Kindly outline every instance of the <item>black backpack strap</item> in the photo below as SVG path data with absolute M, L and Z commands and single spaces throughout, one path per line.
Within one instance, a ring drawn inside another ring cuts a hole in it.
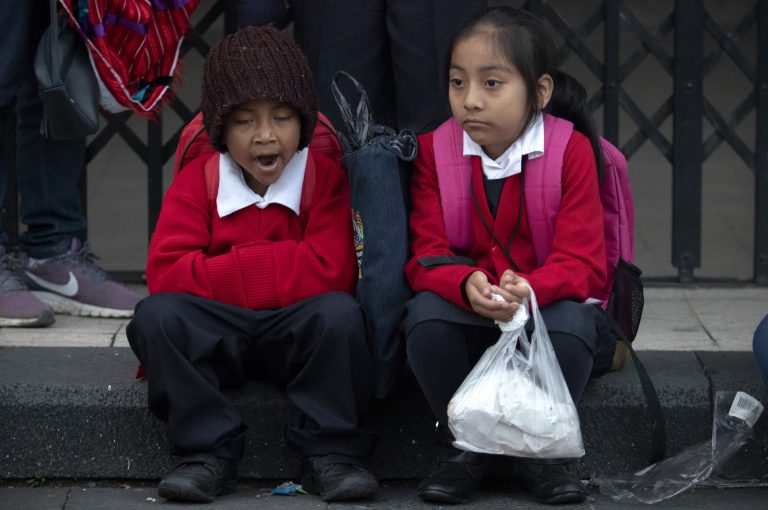
M 418 262 L 423 266 L 430 269 L 437 267 L 451 265 L 466 265 L 474 267 L 478 264 L 471 258 L 462 256 L 452 255 L 440 255 L 438 256 L 428 256 L 419 258 Z
M 658 462 L 664 458 L 666 453 L 666 444 L 667 440 L 666 427 L 664 412 L 660 403 L 656 389 L 646 369 L 640 360 L 632 346 L 632 342 L 628 341 L 627 337 L 616 321 L 606 312 L 605 316 L 612 331 L 618 340 L 625 344 L 629 350 L 642 387 L 646 402 L 647 414 L 651 423 L 651 444 L 650 463 L 653 464 Z

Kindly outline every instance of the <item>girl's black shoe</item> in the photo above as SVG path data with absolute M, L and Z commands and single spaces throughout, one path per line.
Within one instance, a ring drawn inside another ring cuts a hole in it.
M 516 472 L 519 482 L 535 496 L 543 504 L 555 504 L 578 503 L 583 502 L 588 494 L 587 490 L 573 469 L 574 464 L 573 460 L 555 459 L 527 459 L 517 458 L 516 463 Z
M 463 503 L 476 491 L 488 469 L 489 461 L 487 456 L 471 452 L 459 450 L 450 445 L 442 442 L 437 445 L 438 453 L 437 461 L 427 478 L 423 480 L 417 489 L 416 494 L 423 500 L 451 504 Z

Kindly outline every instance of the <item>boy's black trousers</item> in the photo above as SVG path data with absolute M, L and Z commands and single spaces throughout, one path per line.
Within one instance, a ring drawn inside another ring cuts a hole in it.
M 149 296 L 140 302 L 127 329 L 129 344 L 147 371 L 149 410 L 168 424 L 172 452 L 179 455 L 209 451 L 219 457 L 237 460 L 243 455 L 245 427 L 238 412 L 221 390 L 245 385 L 249 380 L 267 380 L 284 387 L 290 400 L 303 413 L 302 423 L 288 424 L 286 435 L 288 444 L 303 456 L 334 454 L 363 457 L 373 449 L 374 435 L 361 427 L 361 417 L 365 415 L 371 398 L 373 373 L 362 312 L 357 301 L 347 294 L 335 292 L 318 296 L 275 310 L 251 310 L 192 295 L 167 293 Z

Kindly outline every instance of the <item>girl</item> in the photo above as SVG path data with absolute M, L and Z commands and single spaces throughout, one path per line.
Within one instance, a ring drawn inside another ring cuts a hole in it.
M 493 320 L 508 321 L 528 294 L 527 282 L 535 292 L 572 399 L 577 403 L 591 374 L 609 368 L 615 345 L 598 307 L 583 303 L 592 296 L 601 296 L 607 276 L 602 206 L 599 195 L 596 159 L 592 143 L 598 141 L 589 122 L 579 122 L 593 139 L 573 129 L 569 122 L 541 113 L 553 95 L 553 43 L 540 21 L 524 11 L 499 6 L 481 11 L 462 25 L 450 44 L 446 74 L 453 118 L 435 131 L 419 137 L 419 153 L 412 182 L 412 212 L 410 220 L 413 256 L 406 266 L 407 279 L 417 294 L 406 306 L 404 325 L 410 364 L 438 422 L 438 461 L 416 492 L 422 499 L 447 503 L 462 503 L 477 487 L 488 466 L 488 456 L 454 449 L 446 415 L 447 403 L 485 349 L 500 338 Z M 515 459 L 517 479 L 545 504 L 582 502 L 587 491 L 571 468 L 573 460 Z M 553 224 L 550 250 L 542 255 L 535 238 L 542 225 L 529 223 L 531 207 L 541 199 L 525 185 L 527 172 L 532 183 L 541 167 L 544 153 L 551 150 L 547 162 L 558 149 L 562 154 L 562 182 L 542 183 L 562 196 Z M 568 130 L 564 147 L 553 147 L 554 133 Z M 463 164 L 468 173 L 468 179 L 457 178 Z M 491 300 L 491 293 L 502 295 L 504 302 Z

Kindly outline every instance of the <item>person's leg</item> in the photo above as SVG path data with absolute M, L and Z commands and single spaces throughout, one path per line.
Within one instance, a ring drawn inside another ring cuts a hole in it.
M 44 13 L 38 7 L 44 3 L 30 2 L 1 2 L 0 7 L 0 33 L 4 34 L 0 40 L 0 52 L 5 60 L 0 69 L 0 111 L 3 126 L 10 125 L 9 118 L 14 117 L 20 88 L 31 79 L 31 66 L 34 44 L 40 34 L 40 25 L 46 21 L 41 19 Z M 23 281 L 14 270 L 10 254 L 9 238 L 4 226 L 0 224 L 0 327 L 15 326 L 22 327 L 47 326 L 54 322 L 54 311 L 31 294 Z M 13 151 L 13 133 L 5 131 L 2 135 L 12 138 L 0 141 L 0 204 L 4 203 L 7 187 L 10 162 L 15 158 L 7 152 Z
M 445 55 L 450 38 L 461 22 L 473 12 L 486 4 L 486 0 L 387 0 L 387 26 L 391 47 L 391 59 L 394 79 L 391 85 L 395 89 L 396 105 L 396 129 L 411 129 L 417 133 L 423 133 L 436 128 L 451 115 L 447 97 L 447 78 L 445 74 Z
M 19 66 L 3 66 L 0 77 L 0 99 L 5 107 L 15 100 L 16 126 L 16 170 L 21 222 L 27 227 L 19 236 L 23 267 L 21 274 L 25 286 L 31 290 L 52 319 L 51 308 L 57 312 L 89 316 L 116 317 L 130 317 L 136 304 L 142 296 L 107 279 L 104 271 L 94 264 L 92 255 L 75 236 L 85 231 L 86 221 L 80 208 L 79 179 L 84 168 L 85 139 L 57 141 L 42 136 L 40 130 L 44 112 L 32 66 L 35 50 L 41 34 L 49 24 L 47 4 L 38 2 L 4 2 L 0 8 L 5 10 L 17 5 L 16 10 L 27 9 L 26 17 L 2 12 L 2 27 L 10 23 L 12 34 L 29 19 L 28 25 L 19 37 L 26 37 L 25 43 L 4 54 L 11 54 Z M 3 158 L 0 179 L 0 192 L 5 193 L 7 158 Z M 11 44 L 14 39 L 4 34 L 3 44 Z M 0 240 L 8 241 L 5 233 L 0 233 Z
M 615 343 L 600 311 L 595 306 L 566 301 L 561 301 L 541 310 L 541 314 L 547 327 L 550 340 L 573 401 L 577 405 L 594 368 L 599 370 L 595 363 L 609 365 Z M 587 494 L 586 489 L 575 472 L 573 459 L 527 459 L 519 458 L 516 463 L 518 480 L 542 502 L 548 504 L 572 503 L 583 501 Z
M 385 0 L 380 0 L 361 2 L 357 0 L 297 0 L 291 3 L 294 14 L 295 37 L 307 57 L 314 76 L 321 112 L 327 116 L 335 128 L 344 133 L 345 127 L 331 91 L 331 85 L 334 74 L 340 70 L 347 71 L 362 84 L 367 92 L 375 121 L 390 126 L 395 123 L 394 100 L 389 44 L 385 20 Z
M 768 315 L 766 315 L 756 329 L 753 339 L 753 350 L 760 374 L 767 385 L 768 383 Z
M 414 374 L 438 422 L 436 446 L 437 458 L 428 475 L 417 488 L 417 496 L 428 501 L 455 504 L 466 501 L 478 487 L 488 467 L 488 456 L 459 450 L 452 445 L 454 438 L 447 426 L 447 406 L 452 397 L 487 347 L 497 341 L 500 335 L 498 328 L 492 326 L 492 322 L 472 315 L 431 293 L 420 293 L 407 303 L 404 325 L 408 359 Z
M 288 397 L 304 415 L 301 423 L 288 426 L 286 435 L 289 446 L 302 456 L 302 484 L 309 492 L 319 494 L 326 502 L 373 497 L 378 491 L 378 482 L 366 469 L 361 460 L 373 450 L 375 436 L 361 425 L 370 405 L 373 386 L 373 369 L 365 332 L 365 325 L 359 303 L 350 295 L 333 292 L 314 297 L 272 313 L 269 318 L 260 322 L 256 335 L 262 339 L 259 349 L 260 366 L 270 365 L 273 378 L 286 382 Z
M 187 501 L 212 501 L 216 496 L 234 491 L 236 487 L 236 462 L 242 457 L 245 440 L 244 429 L 239 413 L 220 391 L 223 387 L 243 385 L 246 381 L 243 361 L 252 320 L 251 312 L 245 309 L 194 296 L 179 294 L 156 294 L 145 299 L 136 307 L 136 314 L 126 330 L 130 346 L 146 370 L 149 410 L 168 425 L 172 453 L 182 456 L 181 462 L 162 480 L 158 488 L 160 495 L 168 499 Z
M 283 24 L 285 20 L 287 7 L 284 0 L 235 0 L 235 6 L 238 28 L 243 28 L 249 26 L 259 26 L 271 23 Z

